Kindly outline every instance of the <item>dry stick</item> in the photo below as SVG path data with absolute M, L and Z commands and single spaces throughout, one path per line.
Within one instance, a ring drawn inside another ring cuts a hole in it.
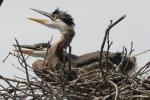
M 127 57 L 127 62 L 123 70 L 125 74 L 126 72 L 125 71 L 128 66 L 129 62 L 129 60 L 133 51 L 134 51 L 133 46 L 133 42 L 131 42 L 131 46 L 130 51 L 127 56 L 127 53 L 125 57 Z
M 106 59 L 106 75 L 108 72 L 108 67 L 109 61 L 108 57 L 110 48 L 113 42 L 110 42 L 109 35 L 109 34 L 108 32 L 107 39 L 107 46 Z M 112 23 L 112 19 L 110 22 L 110 26 Z
M 3 90 L 0 90 L 0 93 L 1 93 L 1 91 L 3 91 L 4 90 L 5 92 L 8 92 L 9 95 L 11 95 L 13 97 L 13 95 L 11 94 L 13 91 L 12 90 L 14 90 L 14 89 L 8 89 L 1 85 L 0 83 L 0 87 L 2 87 L 3 88 Z M 11 91 L 12 91 L 12 92 Z
M 143 70 L 149 65 L 150 65 L 150 62 L 147 63 L 147 64 L 142 67 L 134 74 L 134 78 L 136 78 L 141 72 Z
M 109 32 L 106 39 L 107 41 L 107 46 L 106 59 L 106 67 L 107 71 L 106 69 L 106 73 L 107 75 L 108 65 L 108 57 L 111 44 L 110 43 L 109 36 Z M 112 23 L 112 19 L 110 22 L 110 26 Z
M 121 21 L 127 16 L 125 15 L 121 17 L 118 19 L 118 20 L 113 23 L 112 24 L 112 20 L 111 23 L 108 27 L 105 32 L 104 38 L 102 43 L 100 53 L 99 64 L 101 71 L 102 76 L 105 80 L 105 78 L 104 75 L 105 77 L 104 72 L 101 65 L 102 65 L 101 62 L 102 64 L 102 59 L 103 51 L 106 41 L 107 38 L 109 34 L 109 32 L 111 29 L 113 27 Z
M 123 46 L 122 54 L 124 55 L 121 59 L 120 63 L 116 66 L 116 68 L 114 72 L 117 71 L 117 72 L 120 71 L 119 67 L 122 66 L 124 60 L 125 60 L 127 53 L 127 49 Z
M 150 49 L 147 50 L 142 52 L 134 55 L 135 57 L 141 55 L 150 51 Z
M 53 35 L 50 40 L 49 42 L 48 40 L 48 44 L 45 57 L 44 58 L 43 66 L 44 66 L 46 59 L 46 58 L 48 55 L 48 51 L 51 45 L 50 45 L 52 41 L 53 37 Z M 51 90 L 49 86 L 47 85 L 48 84 L 44 82 L 48 87 L 49 89 L 50 90 Z M 40 74 L 44 74 L 42 73 L 40 72 Z M 43 83 L 43 81 L 41 82 Z M 42 84 L 42 85 L 43 85 L 44 84 Z
M 78 80 L 83 79 L 81 78 L 85 76 L 83 75 L 88 76 L 88 74 L 94 72 L 98 72 L 100 70 L 98 69 L 94 70 L 95 71 L 92 70 L 88 72 L 82 73 L 84 74 L 79 75 L 79 77 L 73 81 L 69 82 L 73 84 L 69 84 L 72 85 L 76 83 L 78 82 L 76 81 L 80 81 Z
M 69 72 L 71 72 L 71 54 L 72 48 L 69 43 L 69 53 L 68 57 L 69 61 Z
M 110 43 L 109 35 L 108 33 L 107 40 L 107 46 L 106 59 L 106 72 L 104 78 L 107 86 L 109 86 L 110 91 L 111 89 L 111 88 L 107 83 L 106 81 L 108 81 L 107 75 L 108 75 L 109 62 L 109 58 L 108 57 L 110 48 L 113 42 Z M 110 26 L 112 23 L 112 21 L 110 21 Z
M 13 54 L 10 52 L 11 55 L 15 56 L 18 60 L 20 64 L 23 68 L 25 68 L 22 64 L 23 62 L 20 56 L 18 55 Z M 44 74 L 38 70 L 35 70 L 40 74 Z M 32 69 L 33 71 L 33 68 L 32 67 L 28 65 L 28 67 Z M 30 71 L 29 68 L 28 70 Z M 25 70 L 24 72 L 26 73 Z M 45 57 L 45 59 L 46 59 L 46 58 Z
M 117 86 L 113 81 L 109 80 L 108 82 L 112 84 L 115 88 L 116 92 L 115 91 L 115 96 L 114 100 L 117 100 L 118 94 L 118 87 Z
M 26 67 L 23 65 L 24 63 L 22 56 L 19 55 L 20 50 L 19 52 L 17 49 L 17 47 L 15 47 L 15 50 L 18 51 L 17 55 L 14 54 L 14 55 L 17 59 L 20 65 L 24 68 Z M 24 59 L 26 62 L 25 58 Z M 22 55 L 23 55 L 23 54 L 22 53 Z
M 32 88 L 30 84 L 29 75 L 28 70 L 28 66 L 24 57 L 21 51 L 21 49 L 18 42 L 16 38 L 15 39 L 16 43 L 18 47 L 19 52 L 20 52 L 22 58 L 22 62 L 23 61 L 25 66 L 26 76 L 28 82 L 28 86 L 27 89 L 28 87 Z M 31 90 L 32 94 L 35 95 L 33 90 Z
M 133 51 L 134 51 L 133 46 L 133 41 L 131 41 L 131 46 L 130 51 L 128 56 L 130 57 Z
M 149 64 L 146 66 L 145 67 L 142 71 L 142 72 L 139 73 L 139 76 L 142 76 L 150 71 L 149 66 L 150 68 L 150 64 Z
M 18 49 L 22 57 L 23 63 L 24 61 L 25 69 L 26 73 L 27 81 L 30 82 L 28 72 L 27 64 L 21 51 L 21 49 L 18 42 L 16 38 L 15 39 L 15 40 L 17 44 Z
M 101 70 L 100 70 L 102 74 L 103 79 L 104 77 L 103 78 L 104 73 L 105 72 L 103 72 L 101 64 L 102 64 L 102 59 L 103 51 L 106 41 L 107 38 L 109 34 L 109 32 L 111 29 L 112 28 L 121 21 L 125 18 L 126 18 L 126 15 L 123 15 L 123 16 L 118 19 L 118 20 L 113 23 L 111 23 L 105 31 L 105 33 L 104 38 L 102 43 L 100 52 L 99 65 Z M 93 94 L 95 91 L 96 93 L 97 87 L 95 90 L 91 92 Z M 98 87 L 100 85 L 99 83 Z
M 61 70 L 62 72 L 62 78 L 61 76 L 62 80 L 61 78 L 62 82 L 62 90 L 61 88 L 62 96 L 62 100 L 65 95 L 65 85 L 64 78 L 64 74 L 66 63 L 66 57 L 64 55 L 64 62 Z M 65 40 L 67 41 L 67 45 L 69 48 L 69 53 L 68 57 L 69 67 L 68 74 L 69 76 L 67 77 L 70 77 L 71 69 L 71 48 L 68 38 Z M 65 50 L 66 52 L 66 47 Z
M 64 55 L 64 60 L 63 64 L 61 68 L 61 76 L 62 74 L 61 79 L 61 99 L 63 100 L 65 95 L 65 85 L 64 78 L 64 74 L 66 63 L 66 57 Z M 65 50 L 66 52 L 66 47 Z M 61 66 L 61 65 L 60 64 L 60 66 Z
M 46 54 L 44 58 L 44 62 L 45 62 L 46 58 L 48 54 L 48 51 L 50 47 L 50 42 L 48 40 L 48 44 L 49 44 L 47 47 Z M 44 67 L 44 63 L 43 64 Z
M 68 62 L 68 66 L 69 64 L 68 69 L 68 76 L 70 80 L 71 78 L 71 53 L 72 47 L 70 45 L 70 43 L 68 47 L 69 47 Z
M 67 97 L 72 98 L 68 100 L 88 100 L 89 98 L 88 97 L 84 97 L 79 95 L 71 94 L 73 95 L 67 95 Z
M 15 79 L 12 79 L 4 77 L 1 75 L 0 74 L 0 79 L 4 80 L 8 82 L 10 81 L 11 82 L 16 82 L 22 84 L 20 85 L 25 84 L 25 86 L 28 85 L 28 82 L 24 81 L 20 81 Z M 46 90 L 41 86 L 36 83 L 38 82 L 34 82 L 30 81 L 30 84 L 33 85 L 33 86 L 43 90 L 43 88 L 45 92 L 49 93 L 49 90 L 48 92 L 46 88 Z M 17 90 L 18 91 L 23 92 L 21 93 L 25 93 L 26 92 L 22 91 L 22 89 L 18 87 Z M 35 88 L 31 87 L 33 88 L 29 89 L 30 91 Z M 29 96 L 33 96 L 34 97 L 33 93 L 32 95 L 30 94 L 29 94 Z M 27 90 L 26 88 L 25 90 Z M 24 86 L 23 85 L 23 87 L 24 87 Z M 16 88 L 15 87 L 15 89 L 16 89 Z M 27 93 L 27 95 L 28 95 L 28 94 Z
M 4 63 L 10 55 L 10 52 L 9 52 L 5 59 L 1 62 Z
M 17 92 L 16 94 L 17 91 L 13 91 L 14 92 L 14 96 L 15 98 L 17 96 Z M 19 87 L 19 83 L 20 85 L 19 81 L 16 86 L 18 89 Z
M 122 88 L 117 91 L 120 92 L 131 87 L 133 85 L 129 85 L 127 86 Z M 111 96 L 115 94 L 117 92 L 114 92 L 109 95 L 107 95 L 101 100 L 106 100 Z
M 109 26 L 106 30 L 105 33 L 103 41 L 101 46 L 100 55 L 100 61 L 99 59 L 100 63 L 99 61 L 100 65 L 101 66 L 102 61 L 101 63 L 102 59 L 102 55 L 105 44 L 107 37 L 109 34 L 109 32 L 111 29 L 113 27 L 125 18 L 126 18 L 126 15 L 124 15 L 121 17 L 116 21 L 110 25 Z
M 139 74 L 142 75 L 147 73 L 150 72 L 150 69 L 147 70 L 146 68 L 144 71 Z
M 43 63 L 43 68 L 45 65 L 46 59 L 48 55 L 49 47 L 50 49 L 50 44 L 52 40 L 53 36 L 52 35 L 50 42 L 48 40 L 48 45 L 46 51 L 46 52 Z M 38 71 L 37 72 L 42 75 L 44 73 L 42 73 Z M 47 76 L 46 75 L 46 77 L 47 77 Z M 43 79 L 42 80 L 43 82 Z
M 33 96 L 29 94 L 16 87 L 15 87 L 8 81 L 10 80 L 6 80 L 8 79 L 3 77 L 4 76 L 0 76 L 0 79 L 3 79 L 9 86 L 15 90 L 17 90 L 23 93 L 25 94 L 23 95 L 27 94 L 29 96 Z
M 53 34 L 51 38 L 49 42 L 48 40 L 48 44 L 45 57 L 44 58 L 43 66 L 45 66 L 46 58 L 48 56 L 48 52 L 51 45 L 50 45 L 53 39 Z M 44 74 L 42 73 L 40 72 L 40 74 Z
M 28 85 L 28 82 L 24 81 L 22 81 L 18 80 L 5 77 L 4 78 L 1 74 L 0 76 L 0 79 L 9 81 L 23 84 Z M 30 85 L 31 85 L 41 88 L 39 89 L 43 89 L 43 87 L 38 84 L 36 83 L 38 82 L 30 81 Z M 49 91 L 47 91 L 44 89 L 47 93 Z M 32 88 L 31 87 L 31 89 L 32 89 Z
M 144 94 L 149 95 L 150 95 L 150 93 L 143 90 L 137 89 L 132 89 L 131 87 L 131 89 Z M 149 90 L 148 89 L 148 91 L 149 91 Z
M 119 67 L 123 65 L 123 63 L 127 56 L 128 52 L 127 48 L 124 46 L 123 49 L 123 54 L 122 52 L 123 56 L 121 63 L 122 64 L 118 64 L 121 65 Z
M 48 55 L 48 51 L 51 45 L 50 45 L 53 39 L 53 34 L 50 40 L 50 41 L 48 41 L 48 46 L 47 46 L 46 54 L 44 58 L 44 62 L 45 62 L 47 56 Z M 44 63 L 43 64 L 44 64 Z

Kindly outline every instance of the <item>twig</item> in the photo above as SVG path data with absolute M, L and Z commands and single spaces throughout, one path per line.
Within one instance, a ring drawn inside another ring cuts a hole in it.
M 107 29 L 106 29 L 103 41 L 101 46 L 100 55 L 100 65 L 101 67 L 102 54 L 105 44 L 107 37 L 109 34 L 109 32 L 111 29 L 113 27 L 125 18 L 126 18 L 126 15 L 123 15 L 123 16 L 118 19 L 118 20 L 113 23 L 111 23 Z
M 50 45 L 53 39 L 53 36 L 52 36 L 50 41 L 48 41 L 48 44 L 45 57 L 44 56 L 44 63 L 45 61 L 48 54 L 48 51 L 51 45 Z M 44 65 L 44 64 L 43 62 L 43 67 Z
M 68 72 L 67 72 L 69 80 L 71 80 L 71 63 L 72 65 L 71 58 L 71 54 L 72 50 L 71 52 L 72 48 L 69 43 L 68 49 L 69 48 L 68 61 Z
M 9 52 L 5 59 L 2 61 L 3 64 L 10 55 L 10 52 Z
M 116 94 L 116 91 L 110 94 L 111 95 L 107 95 L 101 100 L 108 100 L 106 99 L 113 95 Z M 117 91 L 120 92 L 131 87 L 131 85 L 127 85 L 129 86 L 124 87 Z
M 109 80 L 108 82 L 114 86 L 116 91 L 115 93 L 115 97 L 114 100 L 117 100 L 118 94 L 118 87 L 117 86 L 113 81 Z
M 28 82 L 30 82 L 28 72 L 27 64 L 21 51 L 21 49 L 18 42 L 16 38 L 15 39 L 16 43 L 18 47 L 18 49 L 22 57 L 23 63 L 24 61 L 25 67 L 26 75 Z
M 28 66 L 22 52 L 21 53 L 21 49 L 18 42 L 16 38 L 15 39 L 16 43 L 18 47 L 18 49 L 22 57 L 22 61 L 23 61 L 25 66 L 26 76 L 28 82 L 28 86 L 27 89 L 28 87 L 32 88 L 30 84 L 30 82 L 28 70 Z M 34 97 L 35 95 L 33 90 L 32 89 L 31 91 L 33 95 Z
M 138 56 L 146 53 L 150 51 L 150 49 L 147 50 L 142 52 L 134 55 L 133 56 L 137 57 Z
M 114 71 L 118 71 L 116 72 L 120 71 L 120 66 L 122 66 L 125 59 L 126 59 L 127 53 L 127 49 L 123 46 L 122 54 L 123 56 L 121 59 L 120 63 L 116 66 L 116 70 Z
M 141 72 L 143 70 L 148 66 L 150 65 L 150 62 L 148 62 L 145 66 L 141 67 L 134 75 L 134 77 L 137 77 Z

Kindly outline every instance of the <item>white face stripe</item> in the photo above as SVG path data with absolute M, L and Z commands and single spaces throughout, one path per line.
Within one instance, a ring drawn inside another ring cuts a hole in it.
M 61 32 L 64 31 L 65 31 L 65 29 L 69 26 L 61 20 L 60 19 L 56 19 L 56 22 L 58 26 L 58 28 Z
M 63 20 L 57 19 L 54 21 L 48 21 L 43 24 L 46 25 L 46 26 L 54 29 L 58 29 L 59 31 L 64 32 L 65 30 L 65 29 L 69 26 L 62 21 Z

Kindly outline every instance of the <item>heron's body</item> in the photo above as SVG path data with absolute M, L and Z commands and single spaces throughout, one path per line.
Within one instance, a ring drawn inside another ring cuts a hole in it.
M 92 52 L 83 54 L 78 56 L 79 55 L 71 54 L 70 57 L 71 61 L 73 62 L 75 66 L 73 67 L 79 68 L 84 67 L 85 70 L 86 66 L 91 68 L 92 66 L 97 66 L 99 63 L 99 52 L 95 51 L 97 52 Z M 34 45 L 20 45 L 21 49 L 22 47 L 21 52 L 28 55 L 29 55 L 33 57 L 40 57 L 45 58 L 47 50 L 47 48 L 45 48 L 41 45 L 46 43 L 40 43 L 40 47 L 43 47 L 43 49 L 39 50 L 38 48 L 30 49 L 36 46 Z M 108 57 L 111 62 L 116 65 L 118 65 L 120 63 L 122 58 L 123 58 L 123 55 L 122 54 L 118 52 L 114 53 L 109 52 L 109 53 Z M 136 61 L 136 58 L 134 57 L 130 57 L 132 58 L 128 59 L 130 67 L 127 67 L 126 71 L 128 71 L 132 69 L 132 67 L 133 69 L 135 65 L 134 65 Z M 62 54 L 60 53 L 59 56 L 62 57 L 66 56 L 65 57 L 67 63 L 68 61 L 68 56 L 69 54 L 67 52 L 63 51 Z M 103 51 L 103 59 L 106 59 L 106 56 L 105 56 L 107 52 Z M 23 48 L 28 48 L 24 50 Z M 38 63 L 38 62 L 39 61 L 35 62 Z M 126 63 L 125 61 L 124 64 Z M 45 47 L 47 47 L 46 45 Z M 96 67 L 92 67 L 94 68 Z M 63 55 L 61 56 L 60 55 L 61 55 Z

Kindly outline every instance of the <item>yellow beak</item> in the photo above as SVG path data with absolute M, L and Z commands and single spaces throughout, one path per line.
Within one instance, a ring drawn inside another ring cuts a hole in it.
M 20 51 L 21 53 L 29 55 L 31 55 L 33 51 L 31 50 L 22 50 Z M 18 50 L 11 50 L 18 53 L 19 53 L 19 52 Z
M 44 24 L 48 22 L 48 20 L 41 19 L 33 18 L 28 18 L 28 19 L 39 23 Z

